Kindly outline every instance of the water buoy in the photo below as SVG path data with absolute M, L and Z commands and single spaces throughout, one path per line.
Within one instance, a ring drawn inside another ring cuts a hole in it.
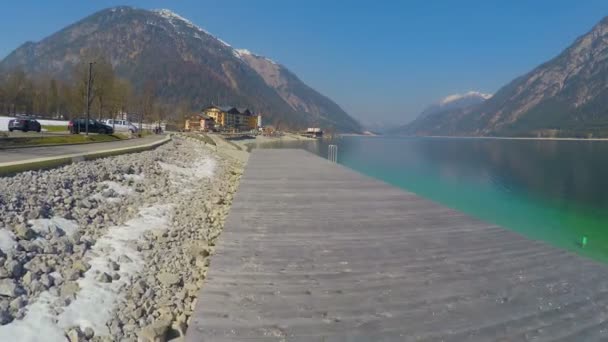
M 585 236 L 583 236 L 581 240 L 581 247 L 585 247 L 587 244 L 587 237 Z

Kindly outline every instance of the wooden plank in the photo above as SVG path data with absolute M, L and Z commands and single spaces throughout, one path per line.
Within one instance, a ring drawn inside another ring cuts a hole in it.
M 608 338 L 608 274 L 606 266 L 473 218 L 370 178 L 301 150 L 255 150 L 250 158 L 220 240 L 188 330 L 187 341 L 418 341 L 559 340 L 588 341 Z

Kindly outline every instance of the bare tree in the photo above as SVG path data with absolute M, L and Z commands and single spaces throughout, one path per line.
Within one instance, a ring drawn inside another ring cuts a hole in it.
M 115 83 L 115 77 L 113 68 L 110 62 L 103 58 L 98 57 L 95 61 L 94 74 L 94 81 L 92 89 L 98 109 L 98 119 L 102 119 L 104 115 L 104 110 L 112 106 L 108 103 L 112 101 L 112 97 L 114 94 L 113 90 Z

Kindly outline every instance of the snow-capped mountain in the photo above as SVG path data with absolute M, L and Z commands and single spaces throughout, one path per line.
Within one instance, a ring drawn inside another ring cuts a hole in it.
M 147 10 L 128 7 L 116 7 L 98 12 L 38 42 L 27 42 L 0 62 L 0 70 L 10 71 L 19 68 L 29 74 L 48 75 L 68 81 L 75 66 L 84 62 L 93 55 L 100 55 L 111 62 L 118 75 L 131 81 L 136 90 L 143 88 L 144 84 L 151 81 L 156 84 L 157 96 L 169 105 L 185 101 L 195 110 L 212 103 L 218 103 L 249 107 L 264 114 L 265 123 L 296 127 L 305 127 L 312 124 L 348 132 L 361 132 L 360 125 L 336 104 L 305 84 L 283 66 L 267 58 L 255 55 L 244 49 L 237 49 L 185 18 L 169 10 Z
M 605 83 L 608 77 L 608 18 L 607 16 L 588 32 L 576 39 L 573 43 L 554 58 L 540 65 L 526 74 L 516 78 L 497 91 L 492 97 L 476 105 L 463 109 L 443 110 L 424 117 L 420 117 L 401 129 L 401 133 L 411 135 L 457 135 L 480 136 L 585 137 L 608 137 L 608 127 L 606 123 L 608 116 L 608 88 Z
M 492 97 L 492 94 L 483 93 L 478 91 L 470 91 L 463 94 L 453 94 L 445 97 L 439 101 L 427 107 L 420 115 L 420 117 L 425 117 L 439 112 L 448 110 L 465 108 L 473 106 L 479 104 Z
M 410 135 L 415 134 L 428 135 L 427 130 L 436 129 L 438 124 L 440 128 L 448 118 L 453 116 L 458 113 L 466 112 L 492 98 L 493 94 L 484 93 L 477 91 L 469 91 L 463 94 L 455 94 L 449 95 L 430 105 L 426 108 L 411 122 L 396 128 L 388 131 L 391 134 L 403 134 Z

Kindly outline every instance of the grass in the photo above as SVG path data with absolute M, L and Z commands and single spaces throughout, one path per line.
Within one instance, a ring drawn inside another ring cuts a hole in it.
M 89 136 L 78 134 L 77 135 L 55 136 L 29 137 L 19 137 L 0 140 L 0 147 L 4 147 L 37 146 L 64 144 L 77 144 L 97 142 L 105 142 L 116 141 L 126 139 L 120 135 L 89 135 Z
M 68 130 L 68 126 L 64 126 L 48 125 L 42 125 L 42 129 L 47 131 L 48 132 L 67 132 Z

